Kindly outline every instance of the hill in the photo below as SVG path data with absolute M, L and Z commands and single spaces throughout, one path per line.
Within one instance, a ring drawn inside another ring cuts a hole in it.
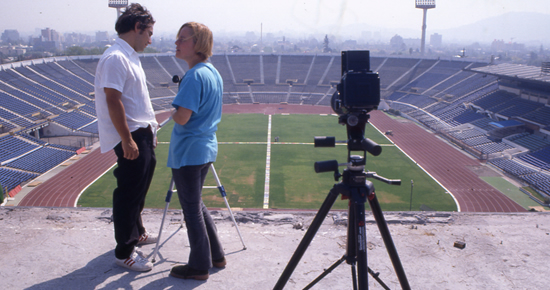
M 525 12 L 513 12 L 494 17 L 489 18 L 471 24 L 445 30 L 431 30 L 428 24 L 429 34 L 436 32 L 442 35 L 446 43 L 453 41 L 462 41 L 490 43 L 494 40 L 503 40 L 506 42 L 512 42 L 536 44 L 537 43 L 550 44 L 550 31 L 545 28 L 550 26 L 550 16 L 546 14 Z

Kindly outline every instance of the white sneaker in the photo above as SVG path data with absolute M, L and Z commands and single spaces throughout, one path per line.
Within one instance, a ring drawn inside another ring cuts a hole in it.
M 116 260 L 116 264 L 122 267 L 132 270 L 142 272 L 146 272 L 152 270 L 153 266 L 153 265 L 148 259 L 143 256 L 141 252 L 134 250 L 130 256 L 131 257 L 129 257 L 125 259 L 121 259 L 115 258 Z
M 158 235 L 154 234 L 152 234 L 146 231 L 143 235 L 141 235 L 139 239 L 138 244 L 139 245 L 149 244 L 156 243 L 158 239 Z

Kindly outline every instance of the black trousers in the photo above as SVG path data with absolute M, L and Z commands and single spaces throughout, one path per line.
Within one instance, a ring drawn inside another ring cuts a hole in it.
M 195 166 L 185 166 L 178 169 L 172 169 L 172 172 L 178 195 L 183 211 L 185 223 L 187 228 L 190 247 L 190 252 L 188 260 L 188 265 L 192 268 L 198 270 L 209 270 L 212 266 L 212 260 L 222 259 L 225 254 L 219 238 L 215 224 L 208 210 L 202 200 L 202 188 L 211 163 Z
M 137 159 L 133 160 L 129 160 L 124 158 L 122 146 L 120 142 L 114 149 L 117 158 L 117 167 L 114 171 L 114 175 L 117 180 L 117 187 L 113 193 L 113 218 L 116 244 L 115 255 L 118 259 L 124 259 L 129 257 L 137 244 L 141 235 L 145 232 L 141 217 L 141 213 L 144 207 L 145 199 L 148 190 L 153 176 L 156 163 L 153 140 L 153 134 L 150 128 L 141 128 L 131 133 L 134 141 L 137 145 L 139 150 L 139 155 Z

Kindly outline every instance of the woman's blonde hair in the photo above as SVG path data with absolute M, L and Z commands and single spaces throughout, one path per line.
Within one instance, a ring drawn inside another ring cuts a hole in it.
M 210 29 L 205 25 L 200 23 L 194 22 L 188 22 L 183 24 L 179 30 L 177 35 L 179 35 L 183 28 L 188 27 L 192 30 L 192 37 L 195 51 L 203 61 L 207 60 L 208 58 L 212 56 L 213 44 L 213 35 Z

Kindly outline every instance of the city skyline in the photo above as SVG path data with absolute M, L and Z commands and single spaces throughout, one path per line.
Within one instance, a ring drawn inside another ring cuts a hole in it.
M 208 0 L 197 3 L 184 3 L 172 0 L 160 1 L 138 1 L 151 11 L 157 22 L 155 26 L 155 34 L 161 35 L 174 33 L 185 21 L 197 21 L 205 23 L 216 33 L 254 32 L 266 34 L 287 31 L 296 35 L 328 34 L 345 37 L 349 33 L 350 27 L 359 27 L 365 31 L 390 31 L 403 31 L 403 36 L 415 35 L 419 38 L 422 19 L 422 9 L 416 9 L 413 0 L 374 1 L 346 0 L 337 1 L 321 0 L 282 0 L 275 2 L 244 0 L 235 0 L 230 3 L 218 0 Z M 0 25 L 0 31 L 7 29 L 17 29 L 22 35 L 35 34 L 37 29 L 49 28 L 62 33 L 72 32 L 93 33 L 100 31 L 114 32 L 114 23 L 116 19 L 116 10 L 107 6 L 108 1 L 83 2 L 79 1 L 59 0 L 42 1 L 22 0 L 5 3 L 0 15 L 4 20 Z M 528 12 L 550 15 L 550 6 L 543 0 L 526 0 L 521 2 L 508 0 L 467 0 L 463 1 L 436 1 L 436 8 L 428 11 L 427 31 L 428 35 L 475 23 L 490 18 L 513 12 Z

